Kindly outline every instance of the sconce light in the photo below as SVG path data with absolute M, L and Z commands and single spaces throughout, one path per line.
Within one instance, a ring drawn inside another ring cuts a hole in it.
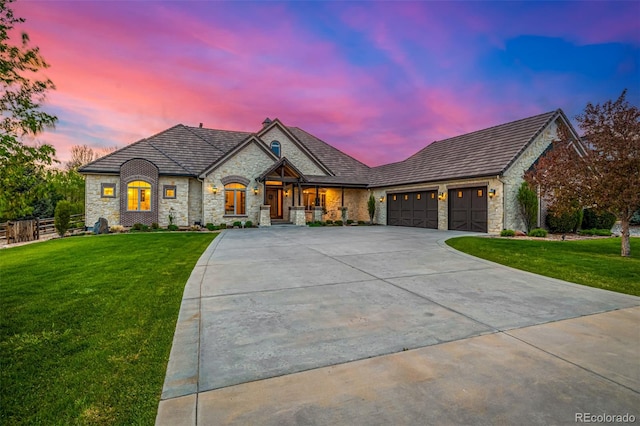
M 490 190 L 489 190 L 488 194 L 490 198 L 494 198 L 496 195 L 496 189 L 492 189 Z
M 442 201 L 446 199 L 446 193 L 442 192 L 441 191 L 438 195 L 438 200 Z
M 216 194 L 217 194 L 218 190 L 218 188 L 214 185 L 213 184 L 210 188 L 211 193 Z
M 284 192 L 284 196 L 287 197 L 289 196 L 289 190 L 285 190 Z
M 379 199 L 380 204 L 381 203 L 384 202 L 385 197 L 383 196 L 382 195 Z
M 257 195 L 259 193 L 259 189 L 258 186 L 255 186 L 253 189 L 254 194 Z

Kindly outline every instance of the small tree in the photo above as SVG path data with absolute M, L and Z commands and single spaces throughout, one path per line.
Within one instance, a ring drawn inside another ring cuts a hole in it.
M 559 140 L 553 143 L 553 148 L 539 160 L 535 169 L 525 177 L 529 182 L 540 187 L 542 193 L 550 203 L 550 207 L 560 214 L 576 208 L 596 206 L 598 210 L 614 213 L 621 223 L 621 256 L 630 256 L 629 225 L 635 211 L 640 209 L 640 121 L 640 109 L 626 101 L 626 89 L 616 101 L 608 101 L 601 105 L 588 103 L 584 112 L 576 117 L 580 127 L 584 132 L 584 144 L 577 141 L 565 126 L 559 126 Z
M 63 200 L 59 201 L 55 209 L 54 226 L 59 235 L 63 237 L 68 230 L 70 226 L 70 222 L 72 207 L 70 202 Z
M 530 185 L 525 180 L 521 185 L 518 191 L 517 198 L 520 210 L 526 229 L 528 234 L 537 224 L 538 198 L 536 191 L 532 189 Z
M 376 208 L 376 201 L 374 196 L 372 192 L 368 200 L 367 206 L 370 219 L 370 223 L 373 224 L 373 219 L 375 214 Z

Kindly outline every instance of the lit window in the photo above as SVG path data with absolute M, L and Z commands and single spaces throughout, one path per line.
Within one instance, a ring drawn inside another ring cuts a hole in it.
M 479 197 L 483 197 L 483 191 L 484 190 L 480 189 L 478 190 L 477 191 L 477 196 Z
M 127 210 L 132 211 L 151 211 L 151 184 L 144 181 L 132 181 L 127 186 Z
M 463 196 L 463 191 L 458 191 L 457 196 L 459 197 L 457 198 L 462 198 Z
M 406 194 L 404 196 L 404 200 L 408 200 L 409 196 L 410 195 Z
M 163 188 L 163 198 L 168 199 L 175 199 L 176 197 L 176 186 L 174 185 L 164 185 Z
M 393 195 L 393 201 L 396 201 L 397 199 L 397 195 Z
M 432 192 L 431 195 L 431 199 L 435 199 L 435 192 Z
M 101 197 L 104 198 L 115 198 L 115 192 L 116 186 L 117 185 L 113 184 L 102 183 L 101 186 Z
M 225 215 L 246 215 L 246 186 L 238 183 L 231 183 L 226 185 L 225 186 Z
M 270 148 L 275 155 L 279 157 L 281 156 L 281 145 L 279 141 L 274 140 L 274 141 L 271 142 L 270 147 Z
M 421 194 L 417 193 L 419 194 L 416 194 L 416 199 L 419 200 L 421 199 Z
M 316 191 L 303 191 L 305 210 L 312 210 L 316 205 Z M 319 202 L 318 206 L 322 207 L 326 207 L 326 193 L 318 193 Z

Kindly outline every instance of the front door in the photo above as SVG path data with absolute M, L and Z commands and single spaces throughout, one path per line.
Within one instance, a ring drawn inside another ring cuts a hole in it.
M 282 206 L 282 188 L 267 188 L 266 193 L 266 202 L 270 207 L 270 217 L 273 219 L 283 219 Z

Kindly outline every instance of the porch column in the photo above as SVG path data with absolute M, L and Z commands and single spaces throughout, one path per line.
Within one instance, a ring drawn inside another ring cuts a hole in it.
M 270 227 L 271 225 L 271 221 L 270 214 L 271 206 L 269 205 L 260 205 L 260 210 L 259 227 Z
M 296 226 L 306 226 L 304 206 L 293 206 L 291 209 L 291 222 Z
M 320 206 L 315 205 L 313 209 L 313 221 L 316 222 L 322 221 L 323 208 Z

